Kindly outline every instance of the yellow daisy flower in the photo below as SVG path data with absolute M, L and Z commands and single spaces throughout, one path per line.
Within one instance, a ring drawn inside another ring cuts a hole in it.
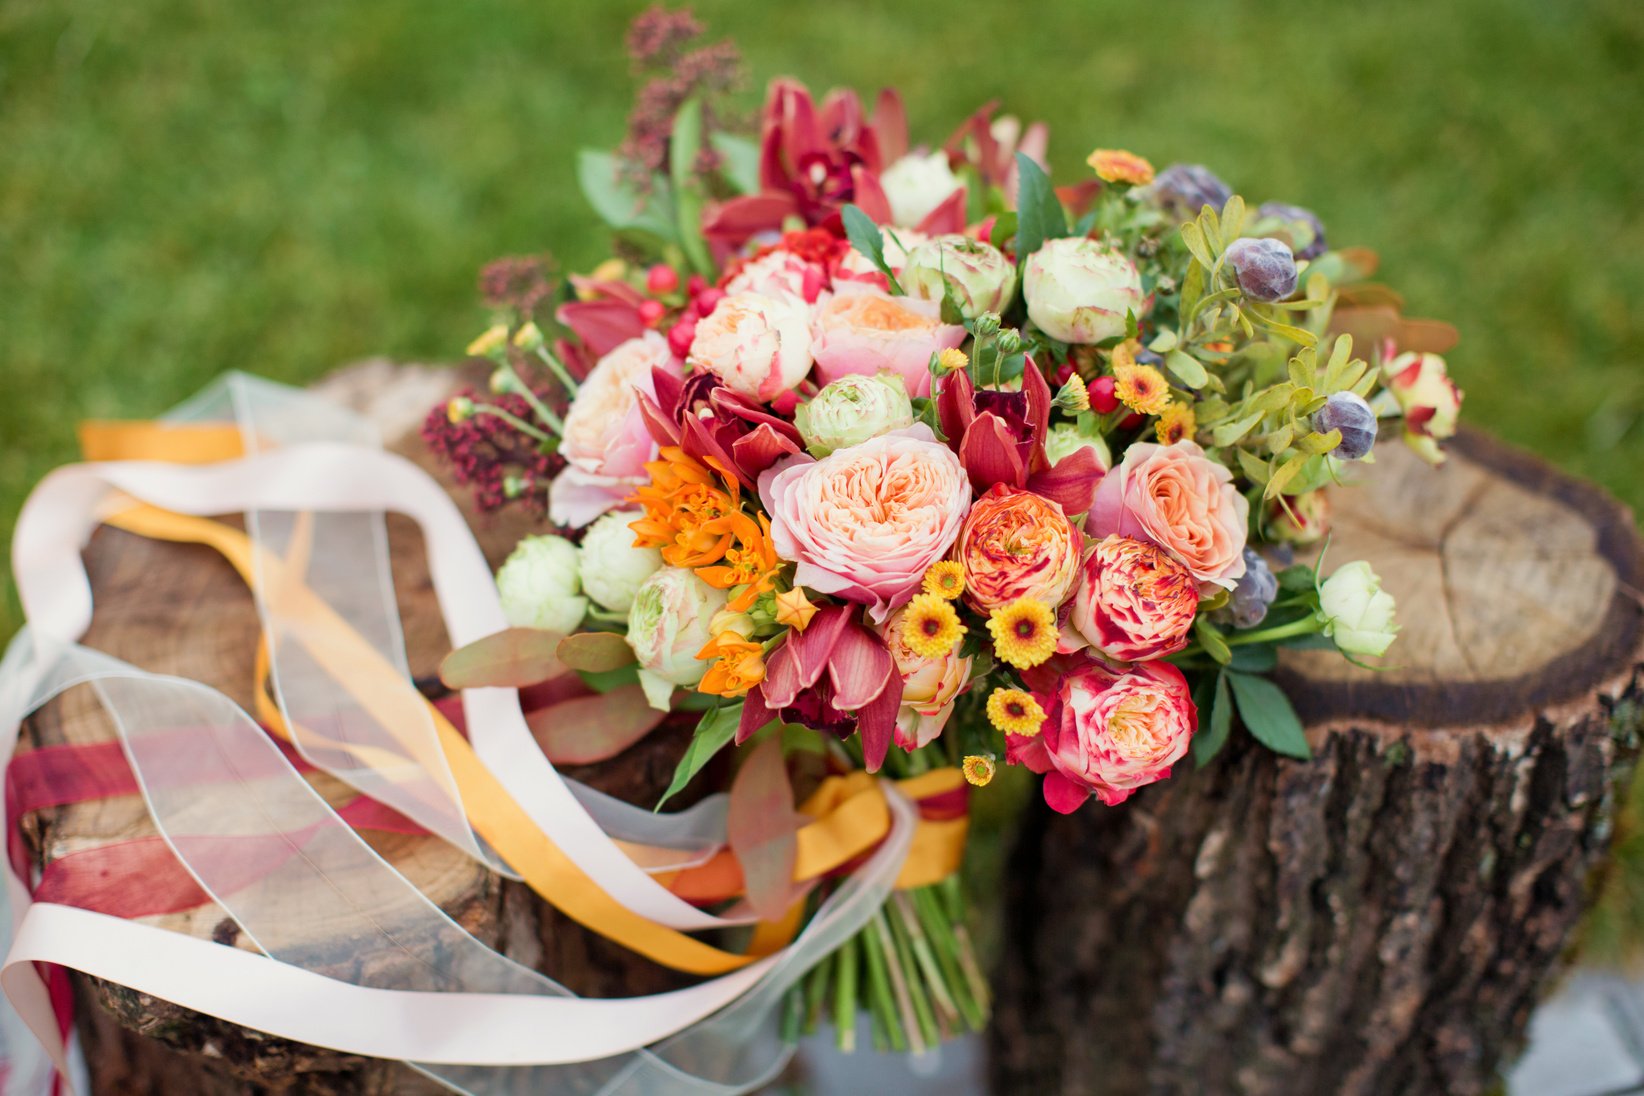
M 1159 415 L 1172 402 L 1168 383 L 1162 374 L 1155 368 L 1149 365 L 1120 361 L 1114 367 L 1115 388 L 1113 393 L 1126 407 L 1142 415 Z
M 1044 662 L 1055 652 L 1059 636 L 1053 611 L 1043 602 L 1031 597 L 1022 597 L 992 611 L 987 626 L 993 638 L 994 650 L 1001 660 L 1019 669 L 1027 669 Z
M 963 370 L 969 365 L 969 359 L 965 352 L 955 347 L 944 349 L 937 353 L 936 358 L 937 371 L 941 376 Z
M 1154 168 L 1146 159 L 1126 150 L 1114 149 L 1095 149 L 1087 159 L 1087 163 L 1104 182 L 1134 185 L 1145 185 L 1154 179 Z
M 963 760 L 961 767 L 962 772 L 967 782 L 978 787 L 985 786 L 993 780 L 996 770 L 996 765 L 992 758 L 980 755 L 967 755 Z
M 958 561 L 941 561 L 931 566 L 924 576 L 922 587 L 924 593 L 935 595 L 947 601 L 957 600 L 964 593 L 965 587 L 963 568 Z
M 953 606 L 941 596 L 926 593 L 915 596 L 909 603 L 904 614 L 902 637 L 907 646 L 916 653 L 928 658 L 940 658 L 954 649 L 966 632 Z
M 1043 709 L 1030 694 L 1022 690 L 1010 688 L 997 688 L 990 694 L 986 707 L 987 714 L 993 725 L 1003 733 L 1026 737 L 1039 735 L 1045 716 Z
M 1184 439 L 1192 439 L 1197 429 L 1196 415 L 1191 405 L 1180 402 L 1172 402 L 1161 414 L 1155 425 L 1155 431 L 1160 444 L 1169 445 Z

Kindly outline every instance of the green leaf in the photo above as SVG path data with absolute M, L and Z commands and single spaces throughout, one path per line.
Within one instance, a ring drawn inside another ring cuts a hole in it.
M 1228 664 L 1232 657 L 1231 650 L 1221 632 L 1207 620 L 1205 616 L 1201 615 L 1195 618 L 1195 634 L 1207 655 L 1217 662 L 1224 665 Z
M 1268 678 L 1228 670 L 1233 695 L 1242 721 L 1251 734 L 1270 749 L 1285 756 L 1308 759 L 1311 755 L 1303 727 L 1290 702 L 1281 689 Z
M 670 140 L 670 174 L 675 193 L 675 221 L 679 244 L 697 273 L 712 275 L 715 270 L 701 234 L 702 193 L 694 170 L 702 145 L 702 111 L 700 101 L 693 96 L 683 103 L 675 117 Z
M 1285 591 L 1296 592 L 1315 589 L 1317 582 L 1317 577 L 1313 568 L 1304 564 L 1296 564 L 1279 571 L 1276 576 L 1280 589 Z
M 1165 361 L 1168 371 L 1187 388 L 1196 389 L 1204 386 L 1208 380 L 1208 375 L 1203 365 L 1196 359 L 1181 350 L 1172 349 L 1166 354 Z
M 1230 666 L 1233 670 L 1247 673 L 1260 674 L 1269 673 L 1277 668 L 1277 652 L 1271 644 L 1255 643 L 1240 646 L 1234 649 Z
M 1267 463 L 1243 448 L 1234 450 L 1238 459 L 1242 470 L 1247 478 L 1252 482 L 1259 485 L 1264 485 L 1272 473 Z
M 453 690 L 487 687 L 523 687 L 551 679 L 564 671 L 564 667 L 555 655 L 562 638 L 558 633 L 529 628 L 510 628 L 482 638 L 452 652 L 443 661 L 439 670 L 441 681 Z
M 1201 712 L 1201 730 L 1192 740 L 1193 753 L 1196 767 L 1203 767 L 1222 749 L 1229 736 L 1234 705 L 1230 697 L 1226 671 L 1218 672 L 1211 688 L 1208 714 Z
M 1195 259 L 1189 266 L 1180 290 L 1178 312 L 1184 324 L 1197 313 L 1201 299 L 1204 293 L 1206 274 L 1206 267 Z
M 760 149 L 756 142 L 733 134 L 717 131 L 710 135 L 709 142 L 722 159 L 722 174 L 739 193 L 745 195 L 757 193 L 760 189 L 759 179 Z
M 883 233 L 867 214 L 854 204 L 847 204 L 842 211 L 842 221 L 852 247 L 865 256 L 884 274 L 893 293 L 902 294 L 902 290 L 884 256 Z
M 691 741 L 677 765 L 670 785 L 656 805 L 658 811 L 671 798 L 685 788 L 716 754 L 734 739 L 740 722 L 743 705 L 739 702 L 733 705 L 717 708 L 705 714 L 697 726 Z
M 599 693 L 608 693 L 625 686 L 634 684 L 638 682 L 637 664 L 630 664 L 618 669 L 598 672 L 578 671 L 579 676 L 588 687 Z M 709 697 L 710 702 L 717 702 L 717 698 Z
M 1186 222 L 1180 226 L 1180 234 L 1184 244 L 1206 273 L 1214 267 L 1214 259 L 1205 238 L 1204 230 L 1195 222 Z M 1187 278 L 1192 279 L 1192 271 L 1190 270 Z
M 1281 464 L 1264 487 L 1263 499 L 1271 499 L 1283 493 L 1286 486 L 1301 470 L 1303 465 L 1312 458 L 1306 454 L 1299 454 Z
M 667 205 L 669 190 L 664 186 L 660 192 L 654 190 L 648 199 L 622 177 L 616 157 L 610 153 L 584 149 L 578 154 L 577 171 L 578 181 L 585 197 L 596 214 L 609 226 L 618 231 L 638 231 L 652 234 L 665 243 L 678 242 L 671 216 L 658 211 L 657 204 Z M 657 182 L 664 182 L 659 174 Z
M 601 673 L 618 670 L 635 662 L 634 652 L 624 636 L 613 632 L 581 632 L 566 637 L 558 643 L 557 656 L 567 667 L 590 673 Z
M 1211 431 L 1213 445 L 1219 447 L 1233 444 L 1250 432 L 1261 420 L 1266 412 L 1258 410 L 1236 421 L 1218 426 Z
M 1063 237 L 1069 234 L 1064 211 L 1049 179 L 1039 165 L 1024 153 L 1018 152 L 1016 158 L 1018 169 L 1018 205 L 1017 260 L 1019 266 L 1048 239 Z

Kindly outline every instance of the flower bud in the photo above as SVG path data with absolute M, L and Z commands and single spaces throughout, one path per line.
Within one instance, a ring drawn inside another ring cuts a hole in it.
M 467 397 L 455 397 L 448 401 L 446 410 L 448 422 L 455 425 L 465 422 L 475 414 L 475 406 L 473 400 Z
M 1001 323 L 1000 315 L 993 312 L 985 312 L 976 317 L 973 325 L 975 334 L 981 338 L 995 333 L 1000 329 Z
M 1294 257 L 1286 244 L 1277 239 L 1248 237 L 1235 240 L 1226 250 L 1226 258 L 1233 267 L 1240 290 L 1250 299 L 1265 302 L 1283 301 L 1295 292 L 1298 279 Z
M 596 603 L 609 611 L 625 612 L 629 610 L 640 586 L 663 565 L 662 556 L 656 548 L 636 547 L 630 523 L 643 516 L 638 510 L 607 512 L 590 525 L 583 539 L 580 573 L 583 590 Z
M 1448 377 L 1446 363 L 1440 355 L 1428 353 L 1404 353 L 1384 366 L 1384 383 L 1404 415 L 1407 443 L 1423 458 L 1436 465 L 1444 459 L 1436 443 L 1455 434 L 1463 393 Z
M 488 356 L 503 347 L 507 341 L 507 326 L 502 324 L 495 324 L 488 328 L 473 340 L 466 348 L 466 353 L 473 356 Z
M 1337 569 L 1322 585 L 1320 591 L 1320 610 L 1326 621 L 1324 633 L 1334 639 L 1339 649 L 1346 653 L 1376 657 L 1383 655 L 1396 637 L 1398 630 L 1395 599 L 1381 588 L 1380 580 L 1367 561 L 1355 561 Z
M 810 453 L 820 459 L 837 450 L 850 447 L 885 433 L 911 426 L 914 420 L 913 410 L 904 383 L 894 374 L 882 373 L 873 376 L 857 374 L 843 376 L 825 385 L 818 394 L 795 410 L 795 423 Z
M 1061 238 L 1048 240 L 1026 260 L 1023 284 L 1030 320 L 1052 338 L 1065 343 L 1096 344 L 1125 334 L 1127 316 L 1142 312 L 1143 296 L 1139 274 L 1129 258 L 1102 243 L 1086 238 Z
M 884 191 L 894 225 L 911 228 L 916 227 L 960 186 L 961 182 L 952 170 L 945 152 L 938 151 L 928 154 L 908 153 L 880 172 L 879 181 Z
M 1344 460 L 1359 460 L 1370 452 L 1377 437 L 1378 427 L 1375 413 L 1364 399 L 1350 391 L 1341 391 L 1330 396 L 1323 407 L 1313 416 L 1313 429 L 1320 433 L 1328 433 L 1333 430 L 1341 431 L 1341 442 L 1331 454 Z
M 1277 580 L 1264 558 L 1253 549 L 1246 547 L 1244 553 L 1246 569 L 1232 592 L 1228 607 L 1232 622 L 1236 628 L 1247 629 L 1255 627 L 1264 620 L 1271 604 L 1277 598 L 1278 588 Z
M 1159 173 L 1145 191 L 1159 207 L 1179 220 L 1192 220 L 1197 218 L 1204 206 L 1209 205 L 1219 212 L 1232 195 L 1232 190 L 1228 185 L 1202 165 L 1192 164 L 1173 164 Z
M 504 615 L 511 626 L 537 628 L 567 636 L 578 628 L 587 612 L 587 599 L 581 595 L 579 571 L 579 548 L 567 540 L 554 534 L 524 537 L 496 573 L 496 582 Z
M 950 234 L 933 238 L 911 249 L 898 280 L 908 295 L 927 300 L 942 301 L 945 294 L 951 295 L 965 319 L 974 319 L 984 312 L 999 313 L 1009 305 L 1016 286 L 1016 267 L 996 248 L 960 234 Z
M 640 666 L 640 682 L 653 708 L 668 709 L 672 686 L 696 685 L 708 668 L 696 655 L 714 636 L 710 626 L 715 615 L 726 606 L 726 592 L 708 585 L 689 570 L 664 566 L 643 583 L 635 595 L 628 617 L 628 639 Z
M 1265 202 L 1257 208 L 1256 231 L 1282 240 L 1289 245 L 1297 260 L 1307 261 L 1323 254 L 1327 247 L 1324 227 L 1315 213 L 1305 208 L 1281 202 Z
M 752 615 L 746 612 L 735 612 L 725 608 L 714 614 L 709 624 L 709 632 L 716 637 L 728 632 L 734 633 L 745 640 L 751 639 L 756 629 L 756 623 Z
M 1314 490 L 1293 496 L 1273 500 L 1267 513 L 1268 534 L 1272 539 L 1281 543 L 1303 546 L 1316 543 L 1330 530 L 1330 507 L 1326 490 Z
M 526 350 L 534 350 L 545 345 L 545 340 L 542 332 L 534 321 L 529 321 L 521 327 L 512 340 L 514 346 Z
M 1071 414 L 1078 414 L 1090 409 L 1090 403 L 1088 389 L 1082 378 L 1076 372 L 1068 378 L 1054 398 L 1054 407 Z

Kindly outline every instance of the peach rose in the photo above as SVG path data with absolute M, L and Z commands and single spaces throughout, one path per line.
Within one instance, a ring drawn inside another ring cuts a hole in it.
M 961 344 L 966 336 L 964 327 L 940 323 L 940 302 L 897 297 L 868 286 L 847 283 L 830 299 L 818 307 L 814 323 L 815 340 L 812 348 L 821 384 L 845 375 L 892 372 L 902 377 L 910 396 L 929 396 L 931 388 L 929 362 L 932 354 Z
M 1098 543 L 1081 567 L 1070 612 L 1062 636 L 1064 653 L 1090 646 L 1112 660 L 1133 661 L 1161 658 L 1185 648 L 1199 601 L 1197 585 L 1187 568 L 1155 545 L 1129 537 L 1110 535 Z
M 1208 458 L 1195 442 L 1185 439 L 1168 446 L 1148 443 L 1131 444 L 1120 464 L 1107 473 L 1100 482 L 1087 522 L 1087 531 L 1096 536 L 1118 534 L 1153 542 L 1187 567 L 1197 582 L 1232 589 L 1245 568 L 1242 552 L 1247 539 L 1248 503 L 1232 484 L 1232 473 L 1224 466 Z
M 647 480 L 644 464 L 657 455 L 657 447 L 646 427 L 639 406 L 639 393 L 655 398 L 652 368 L 660 368 L 677 376 L 680 370 L 661 334 L 649 332 L 618 345 L 598 361 L 580 386 L 565 416 L 561 452 L 568 464 L 549 488 L 549 517 L 555 524 L 570 528 L 582 527 L 620 503 Z
M 771 521 L 772 543 L 780 556 L 797 564 L 794 584 L 868 605 L 874 623 L 881 623 L 916 592 L 928 567 L 944 556 L 957 537 L 972 497 L 969 481 L 957 457 L 922 422 L 833 453 L 819 461 L 800 454 L 778 463 L 759 477 L 759 494 Z
M 766 403 L 797 386 L 809 373 L 813 359 L 808 307 L 798 297 L 746 292 L 725 296 L 708 316 L 698 322 L 686 363 L 693 372 L 711 372 L 732 390 Z
M 901 703 L 898 711 L 895 738 L 898 745 L 910 751 L 928 744 L 942 732 L 953 710 L 953 700 L 967 687 L 973 661 L 953 650 L 939 658 L 927 658 L 908 647 L 902 634 L 903 610 L 897 610 L 879 631 L 894 659 L 902 682 Z
M 965 570 L 965 600 L 983 615 L 1023 597 L 1035 597 L 1054 610 L 1066 596 L 1078 571 L 1083 539 L 1058 504 L 1032 492 L 996 483 L 974 503 L 962 527 L 954 555 Z
M 1107 806 L 1119 804 L 1141 787 L 1169 777 L 1173 765 L 1184 756 L 1197 725 L 1197 711 L 1183 674 L 1167 662 L 1144 662 L 1118 674 L 1097 663 L 1062 679 L 1059 692 L 1050 705 L 1053 713 L 1038 736 L 1007 736 L 1007 760 L 1045 775 L 1042 791 L 1048 805 L 1061 813 L 1071 813 L 1093 793 Z

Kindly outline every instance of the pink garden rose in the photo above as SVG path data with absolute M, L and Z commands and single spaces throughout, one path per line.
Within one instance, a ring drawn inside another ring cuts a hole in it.
M 808 260 L 785 249 L 777 248 L 744 264 L 723 287 L 731 295 L 752 292 L 771 297 L 790 295 L 813 305 L 828 286 L 829 280 L 826 269 L 819 263 Z
M 911 397 L 928 396 L 931 390 L 930 355 L 961 344 L 967 335 L 963 326 L 940 323 L 940 302 L 897 297 L 871 287 L 845 283 L 834 296 L 818 307 L 814 323 L 815 341 L 812 348 L 820 382 L 824 384 L 845 375 L 891 372 L 901 376 Z
M 1195 617 L 1199 596 L 1196 582 L 1186 567 L 1152 543 L 1113 534 L 1100 541 L 1084 561 L 1075 584 L 1075 595 L 1062 636 L 1063 653 L 1091 646 L 1110 659 L 1129 661 L 1156 659 L 1185 648 Z
M 570 528 L 580 528 L 619 504 L 648 479 L 643 464 L 655 458 L 658 451 L 639 408 L 640 393 L 655 399 L 653 368 L 678 377 L 680 371 L 662 335 L 648 331 L 640 337 L 624 341 L 600 359 L 581 384 L 564 420 L 564 435 L 560 451 L 568 464 L 549 488 L 549 517 L 555 524 Z
M 725 296 L 697 326 L 686 363 L 693 372 L 710 372 L 729 388 L 760 402 L 768 402 L 797 386 L 812 369 L 812 342 L 809 325 L 809 309 L 799 297 L 746 292 Z
M 904 610 L 897 610 L 879 631 L 894 659 L 901 681 L 901 704 L 897 715 L 895 740 L 899 746 L 910 751 L 927 745 L 941 733 L 952 713 L 954 699 L 967 687 L 973 659 L 959 655 L 957 648 L 938 658 L 930 658 L 912 650 L 902 635 Z
M 1205 456 L 1203 450 L 1189 439 L 1166 446 L 1148 442 L 1130 445 L 1121 463 L 1106 474 L 1098 485 L 1086 530 L 1097 537 L 1115 534 L 1150 541 L 1184 564 L 1198 582 L 1232 589 L 1245 571 L 1243 554 L 1247 533 L 1249 503 L 1234 487 L 1230 470 Z
M 966 601 L 983 616 L 1022 597 L 1034 597 L 1054 610 L 1068 593 L 1078 570 L 1083 538 L 1057 503 L 1035 493 L 996 483 L 975 502 L 964 523 L 953 555 L 964 568 Z
M 1173 765 L 1185 755 L 1197 724 L 1197 711 L 1183 674 L 1167 662 L 1143 662 L 1120 674 L 1095 663 L 1062 679 L 1058 695 L 1045 706 L 1052 713 L 1037 736 L 1007 736 L 1007 760 L 1044 775 L 1043 794 L 1047 804 L 1060 813 L 1071 813 L 1094 793 L 1106 806 L 1121 803 L 1140 787 L 1169 777 Z
M 873 621 L 880 624 L 916 592 L 928 567 L 943 557 L 956 538 L 971 501 L 970 483 L 957 457 L 923 424 L 916 425 L 840 450 L 819 461 L 803 455 L 783 460 L 759 476 L 759 495 L 770 518 L 773 545 L 780 556 L 798 564 L 793 583 L 869 606 Z

